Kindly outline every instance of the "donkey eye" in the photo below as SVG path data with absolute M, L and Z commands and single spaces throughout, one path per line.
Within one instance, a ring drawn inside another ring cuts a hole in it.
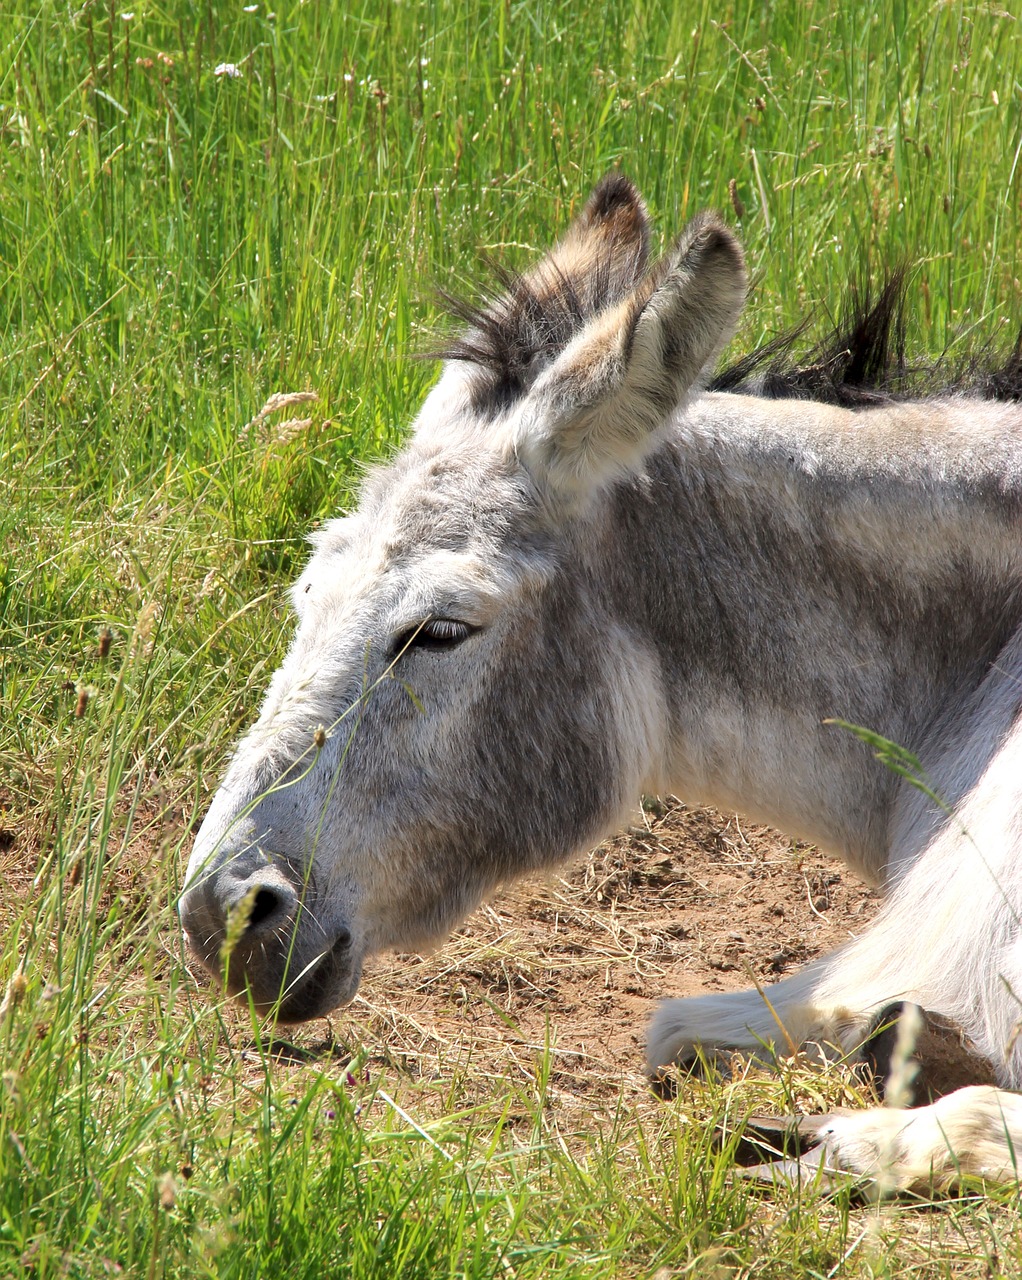
M 392 656 L 397 657 L 409 649 L 420 649 L 437 651 L 451 649 L 465 641 L 478 629 L 458 620 L 444 618 L 431 618 L 419 625 L 404 632 L 396 638 L 392 647 Z

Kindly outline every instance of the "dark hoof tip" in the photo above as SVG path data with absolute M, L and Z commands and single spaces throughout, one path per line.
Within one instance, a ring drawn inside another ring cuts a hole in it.
M 926 1014 L 921 1007 L 910 1002 L 893 1002 L 885 1007 L 874 1017 L 861 1048 L 862 1060 L 870 1075 L 881 1098 L 886 1098 L 895 1070 L 901 1079 L 902 1096 L 899 1100 L 901 1106 L 913 1106 L 916 1091 L 913 1086 L 919 1069 L 915 1040 L 898 1050 L 903 1018 L 913 1020 L 920 1030 L 925 1024 Z M 904 1058 L 900 1065 L 897 1061 L 899 1054 Z
M 817 1141 L 819 1131 L 827 1120 L 827 1116 L 751 1116 L 746 1120 L 736 1141 L 734 1133 L 719 1127 L 715 1132 L 716 1141 L 722 1147 L 730 1141 L 735 1142 L 734 1157 L 736 1165 L 747 1168 L 783 1160 L 797 1160 L 807 1152 Z
M 658 1068 L 649 1075 L 650 1088 L 656 1096 L 664 1100 L 671 1100 L 677 1096 L 681 1080 L 691 1078 L 728 1080 L 732 1074 L 731 1064 L 722 1057 L 711 1050 L 706 1053 L 699 1051 L 693 1056 Z
M 992 1064 L 976 1052 L 974 1047 L 957 1025 L 910 1002 L 896 1002 L 887 1006 L 874 1018 L 861 1050 L 863 1063 L 871 1073 L 880 1096 L 887 1098 L 896 1079 L 899 1085 L 897 1105 L 909 1107 L 925 1105 L 959 1088 L 974 1084 L 997 1083 Z M 910 1017 L 915 1022 L 915 1032 L 909 1043 L 898 1045 L 903 1017 Z

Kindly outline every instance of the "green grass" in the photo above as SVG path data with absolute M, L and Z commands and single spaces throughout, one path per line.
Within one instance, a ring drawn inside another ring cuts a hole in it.
M 193 821 L 287 640 L 283 589 L 301 561 L 308 527 L 353 500 L 361 464 L 394 449 L 434 371 L 413 358 L 438 320 L 429 281 L 470 283 L 482 252 L 518 264 L 551 241 L 600 175 L 618 164 L 641 185 L 665 234 L 706 204 L 729 209 L 728 182 L 736 182 L 754 285 L 740 346 L 814 313 L 826 318 L 864 264 L 911 261 L 909 343 L 920 353 L 962 349 L 1018 323 L 1022 116 L 1022 24 L 994 5 L 738 0 L 671 5 L 613 0 L 594 11 L 575 3 L 276 4 L 164 3 L 62 5 L 45 0 L 0 10 L 0 874 L 0 981 L 24 971 L 26 988 L 0 1025 L 0 1273 L 45 1276 L 555 1276 L 900 1275 L 909 1230 L 920 1274 L 1017 1275 L 1022 1249 L 1011 1196 L 945 1205 L 925 1247 L 901 1215 L 867 1218 L 808 1194 L 757 1200 L 707 1145 L 707 1129 L 666 1108 L 561 1133 L 542 1096 L 508 1090 L 464 1114 L 456 1087 L 440 1099 L 331 1057 L 293 1071 L 249 1048 L 254 1029 L 195 993 L 183 969 L 172 907 Z M 244 428 L 272 390 L 316 390 L 311 426 L 287 440 Z

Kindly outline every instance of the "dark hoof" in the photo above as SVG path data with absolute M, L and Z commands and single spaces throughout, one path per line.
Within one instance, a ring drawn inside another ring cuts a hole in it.
M 678 1084 L 676 1072 L 672 1067 L 660 1067 L 649 1076 L 650 1089 L 656 1097 L 662 1101 L 673 1101 L 678 1095 Z
M 731 1067 L 722 1057 L 711 1053 L 707 1055 L 700 1053 L 690 1058 L 658 1068 L 648 1076 L 650 1087 L 655 1096 L 666 1101 L 672 1100 L 678 1096 L 680 1080 L 693 1077 L 702 1079 L 711 1076 L 727 1079 L 731 1077 Z
M 828 1116 L 786 1116 L 782 1117 L 752 1116 L 745 1121 L 734 1149 L 735 1164 L 744 1167 L 755 1166 L 781 1160 L 797 1160 L 814 1145 L 820 1128 L 828 1121 Z M 734 1140 L 734 1134 L 721 1127 L 716 1130 L 716 1140 L 722 1146 Z
M 870 1072 L 881 1097 L 888 1098 L 892 1084 L 900 1077 L 899 1097 L 893 1099 L 898 1105 L 909 1107 L 926 1105 L 967 1084 L 997 1084 L 991 1063 L 979 1055 L 960 1029 L 948 1020 L 909 1002 L 897 1002 L 887 1006 L 875 1017 L 862 1048 L 862 1060 Z M 903 1016 L 914 1019 L 917 1029 L 904 1048 L 899 1051 L 899 1033 Z

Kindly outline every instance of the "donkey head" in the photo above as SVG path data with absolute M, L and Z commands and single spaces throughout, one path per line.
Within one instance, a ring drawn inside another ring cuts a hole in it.
M 289 654 L 271 682 L 259 719 L 241 743 L 198 834 L 180 913 L 190 947 L 212 972 L 288 1021 L 311 1018 L 353 998 L 365 956 L 383 948 L 414 948 L 441 937 L 503 879 L 558 861 L 600 839 L 660 777 L 665 735 L 656 660 L 606 584 L 601 562 L 637 553 L 616 533 L 608 496 L 615 488 L 641 488 L 643 467 L 737 321 L 746 288 L 741 250 L 713 217 L 697 218 L 656 266 L 647 271 L 648 218 L 636 190 L 622 177 L 603 180 L 561 242 L 526 275 L 505 280 L 505 290 L 482 309 L 461 312 L 468 328 L 448 349 L 442 375 L 423 405 L 409 443 L 391 464 L 369 475 L 356 514 L 327 524 L 292 594 L 299 622 Z

